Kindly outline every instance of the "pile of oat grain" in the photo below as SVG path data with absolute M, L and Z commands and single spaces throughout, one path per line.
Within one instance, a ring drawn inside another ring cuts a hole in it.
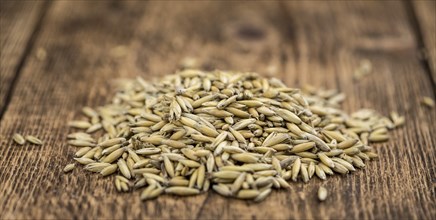
M 299 89 L 288 87 L 276 78 L 267 79 L 255 73 L 228 72 L 224 71 L 205 72 L 197 70 L 185 70 L 152 82 L 140 78 L 120 82 L 121 88 L 115 95 L 111 103 L 94 109 L 89 107 L 82 108 L 87 119 L 68 123 L 72 127 L 83 130 L 68 135 L 70 145 L 79 147 L 74 159 L 84 165 L 84 169 L 104 176 L 115 175 L 115 188 L 122 193 L 142 189 L 141 199 L 152 199 L 164 193 L 186 196 L 207 192 L 210 188 L 224 196 L 260 201 L 270 194 L 273 188 L 288 188 L 290 180 L 307 182 L 312 178 L 326 179 L 328 175 L 349 173 L 365 167 L 366 162 L 378 156 L 372 150 L 371 143 L 389 140 L 388 131 L 404 123 L 404 118 L 394 113 L 388 119 L 371 110 L 363 109 L 350 115 L 342 111 L 339 106 L 346 96 L 335 91 L 316 90 L 307 86 L 302 93 Z M 68 172 L 74 168 L 74 164 L 68 164 L 63 171 Z

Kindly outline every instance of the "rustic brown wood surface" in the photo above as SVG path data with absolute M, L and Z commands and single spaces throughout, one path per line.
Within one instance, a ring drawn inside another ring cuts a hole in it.
M 425 42 L 428 51 L 436 50 L 429 31 L 424 27 L 430 24 L 436 13 L 434 9 L 427 10 L 424 25 L 419 12 L 412 13 L 411 5 L 402 1 L 346 2 L 230 2 L 56 1 L 36 8 L 5 4 L 2 0 L 1 62 L 1 98 L 11 93 L 10 102 L 2 98 L 0 104 L 7 106 L 0 123 L 0 219 L 97 218 L 107 219 L 140 218 L 228 219 L 232 218 L 279 219 L 289 218 L 376 219 L 436 219 L 436 155 L 435 151 L 436 111 L 420 106 L 419 99 L 423 95 L 435 98 L 434 70 L 425 65 L 434 61 L 419 57 L 421 42 Z M 80 116 L 81 106 L 98 106 L 108 101 L 113 93 L 110 86 L 111 79 L 137 76 L 152 77 L 174 72 L 186 57 L 196 58 L 199 68 L 249 70 L 282 78 L 288 85 L 297 87 L 307 84 L 340 90 L 349 95 L 343 107 L 350 111 L 362 108 L 373 108 L 387 115 L 392 109 L 407 117 L 406 126 L 392 132 L 392 140 L 375 146 L 381 159 L 369 163 L 365 169 L 346 176 L 336 176 L 324 181 L 316 179 L 306 184 L 293 182 L 291 191 L 276 191 L 261 204 L 224 198 L 212 192 L 194 197 L 183 198 L 165 195 L 153 201 L 140 202 L 139 192 L 121 194 L 116 192 L 111 178 L 103 178 L 76 168 L 71 174 L 63 175 L 62 168 L 71 161 L 75 149 L 65 144 L 66 133 L 73 131 L 66 126 L 67 121 Z M 38 136 L 46 142 L 41 146 L 17 146 L 10 138 L 16 132 Z M 373 63 L 373 72 L 359 81 L 353 80 L 353 73 L 363 58 Z M 318 203 L 315 192 L 323 184 L 331 193 L 326 202 Z M 33 55 L 42 47 L 48 54 L 44 60 Z M 17 45 L 12 49 L 6 49 L 7 42 L 12 40 Z M 13 12 L 3 13 L 3 8 L 21 8 Z M 2 27 L 12 30 L 5 35 Z
M 43 1 L 28 1 L 18 4 L 12 1 L 2 1 L 0 9 L 0 28 L 1 32 L 0 39 L 1 48 L 0 71 L 0 115 L 2 115 L 5 107 L 9 101 L 7 97 L 11 97 L 12 86 L 18 78 L 19 73 L 30 50 L 29 46 L 33 44 L 31 39 L 36 36 L 38 24 L 44 9 Z

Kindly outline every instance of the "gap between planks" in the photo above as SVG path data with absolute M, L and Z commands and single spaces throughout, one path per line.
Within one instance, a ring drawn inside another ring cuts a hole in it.
M 46 15 L 52 3 L 51 1 L 46 0 L 42 6 L 41 5 L 41 10 L 39 15 L 38 20 L 33 30 L 21 56 L 14 72 L 14 75 L 11 81 L 11 85 L 7 92 L 6 91 L 5 101 L 4 105 L 2 109 L 0 109 L 0 122 L 3 118 L 4 114 L 7 110 L 10 102 L 13 96 L 17 82 L 20 77 L 22 70 L 25 65 L 28 58 L 30 56 L 37 38 L 38 38 L 39 34 L 44 22 Z
M 432 49 L 431 48 L 427 48 L 428 45 L 426 45 L 424 40 L 422 28 L 421 28 L 416 12 L 416 5 L 415 7 L 412 1 L 402 1 L 403 3 L 404 8 L 407 15 L 410 26 L 417 44 L 417 49 L 421 54 L 422 50 L 428 49 Z M 433 92 L 433 95 L 436 96 L 436 79 L 432 78 L 435 73 L 432 73 L 432 69 L 431 69 L 428 56 L 424 56 L 420 55 L 419 59 L 423 69 L 426 73 L 426 75 L 429 79 L 430 80 Z

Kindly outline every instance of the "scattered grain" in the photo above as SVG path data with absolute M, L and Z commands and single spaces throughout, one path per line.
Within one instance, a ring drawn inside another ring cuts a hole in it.
M 43 143 L 41 140 L 34 136 L 28 135 L 24 138 L 27 140 L 27 141 L 36 145 L 42 145 Z
M 16 132 L 13 136 L 13 139 L 17 144 L 22 145 L 26 142 L 26 141 L 22 135 L 17 133 Z
M 65 173 L 70 172 L 75 168 L 75 164 L 69 164 L 65 166 L 63 170 Z
M 422 96 L 421 102 L 423 105 L 429 108 L 434 108 L 435 106 L 435 102 L 432 98 L 425 96 L 423 98 Z
M 327 197 L 328 193 L 327 189 L 326 188 L 321 186 L 318 190 L 318 199 L 321 201 L 325 201 Z

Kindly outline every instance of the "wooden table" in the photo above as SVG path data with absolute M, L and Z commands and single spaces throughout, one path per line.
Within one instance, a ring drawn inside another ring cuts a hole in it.
M 435 97 L 436 63 L 436 1 L 373 1 L 369 2 L 351 1 L 234 2 L 82 1 L 5 1 L 1 0 L 1 56 L 0 113 L 1 121 L 0 144 L 0 218 L 72 218 L 107 219 L 134 218 L 167 219 L 172 218 L 195 219 L 236 218 L 249 219 L 298 219 L 321 218 L 344 219 L 436 219 L 436 214 L 436 118 L 435 109 L 424 108 L 419 102 L 421 96 Z M 112 180 L 77 169 L 70 175 L 63 175 L 62 168 L 71 161 L 74 148 L 66 145 L 67 121 L 73 119 L 84 105 L 97 106 L 106 103 L 113 93 L 109 83 L 114 78 L 142 76 L 147 78 L 175 72 L 186 57 L 195 58 L 199 68 L 249 70 L 281 78 L 290 86 L 299 87 L 307 83 L 319 87 L 339 89 L 349 95 L 343 107 L 350 112 L 360 108 L 373 108 L 387 115 L 392 109 L 407 117 L 407 125 L 394 131 L 390 142 L 374 146 L 382 158 L 369 164 L 366 168 L 351 175 L 333 177 L 323 182 L 317 179 L 306 184 L 293 182 L 291 191 L 277 191 L 260 204 L 224 198 L 212 192 L 194 197 L 182 198 L 165 195 L 153 201 L 141 202 L 139 192 L 120 194 L 115 191 Z M 17 146 L 10 138 L 16 132 L 35 135 L 46 141 L 43 146 Z M 371 60 L 373 72 L 359 81 L 353 80 L 353 73 L 363 59 Z M 329 189 L 330 195 L 325 203 L 318 203 L 315 192 L 321 184 Z

